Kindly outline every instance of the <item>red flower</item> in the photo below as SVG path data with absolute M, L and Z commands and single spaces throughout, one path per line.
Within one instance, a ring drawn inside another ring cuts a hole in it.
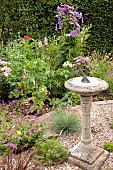
M 28 36 L 24 36 L 24 40 L 30 40 L 30 37 Z

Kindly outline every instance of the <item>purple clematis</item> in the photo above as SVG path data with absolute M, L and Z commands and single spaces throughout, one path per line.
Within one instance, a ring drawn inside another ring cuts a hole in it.
M 60 29 L 62 27 L 62 23 L 61 18 L 62 17 L 58 16 L 58 24 Z
M 76 18 L 82 19 L 81 20 L 83 24 L 83 20 L 82 13 L 80 13 L 76 11 L 73 12 L 73 17 Z
M 61 7 L 59 5 L 57 8 L 58 13 L 61 14 L 62 14 L 63 11 Z
M 65 35 L 67 36 L 74 37 L 78 34 L 80 33 L 80 28 L 78 26 L 77 29 L 72 31 L 68 34 Z
M 72 7 L 68 5 L 64 5 L 64 14 L 67 15 L 69 11 Z

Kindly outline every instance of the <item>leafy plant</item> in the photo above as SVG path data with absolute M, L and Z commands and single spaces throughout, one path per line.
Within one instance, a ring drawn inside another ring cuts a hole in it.
M 113 129 L 113 122 L 109 122 L 111 123 L 109 124 L 111 129 Z
M 26 101 L 32 101 L 34 105 L 34 110 L 39 110 L 44 104 L 45 99 L 47 99 L 47 89 L 45 85 L 44 85 L 47 80 L 47 76 L 49 72 L 49 69 L 47 64 L 42 54 L 42 48 L 39 43 L 39 42 L 36 41 L 27 36 L 24 36 L 23 40 L 21 37 L 19 40 L 11 42 L 8 48 L 7 47 L 8 60 L 10 61 L 11 73 L 7 78 L 7 81 L 10 85 L 12 89 L 10 92 L 9 97 L 12 98 L 26 98 Z M 32 59 L 32 63 L 31 61 Z
M 104 149 L 108 151 L 108 152 L 112 152 L 113 150 L 113 143 L 105 143 L 104 145 Z
M 68 106 L 67 108 L 65 104 L 64 106 L 61 106 L 54 111 L 52 115 L 52 118 L 50 124 L 50 128 L 60 135 L 62 134 L 66 135 L 75 133 L 79 133 L 80 131 L 79 119 L 78 118 L 76 114 L 72 113 L 69 113 L 72 111 L 70 111 Z
M 42 138 L 43 134 L 43 125 L 39 118 L 35 115 L 25 115 L 22 113 L 18 112 L 14 110 L 12 111 L 14 112 L 9 112 L 6 110 L 5 112 L 1 110 L 0 117 L 0 152 L 1 150 L 0 154 L 4 154 L 2 153 L 7 152 L 14 150 L 13 151 L 19 150 L 18 149 L 21 145 L 24 147 L 28 147 L 30 144 L 34 144 L 36 140 L 38 140 Z
M 52 139 L 47 139 L 44 141 L 42 141 L 35 144 L 34 151 L 34 162 L 37 164 L 41 163 L 39 164 L 49 165 L 54 164 L 60 162 L 62 162 L 68 158 L 68 153 L 67 149 L 60 145 L 61 144 L 57 141 Z
M 70 105 L 74 106 L 78 104 L 80 104 L 80 95 L 74 92 L 70 91 L 67 92 L 67 90 L 63 95 L 63 99 L 62 97 L 61 101 L 64 102 L 70 103 Z
M 109 55 L 105 54 L 107 55 L 102 55 L 95 52 L 91 55 L 90 60 L 91 58 L 90 67 L 90 76 L 92 76 L 97 77 L 101 79 L 105 79 L 106 81 L 106 73 L 110 66 L 110 59 Z

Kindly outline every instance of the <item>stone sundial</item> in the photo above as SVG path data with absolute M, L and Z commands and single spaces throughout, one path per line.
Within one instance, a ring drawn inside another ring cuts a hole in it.
M 80 94 L 81 98 L 82 116 L 82 128 L 81 141 L 76 145 L 72 148 L 70 150 L 71 156 L 70 154 L 69 161 L 73 163 L 84 170 L 99 170 L 103 163 L 107 158 L 109 156 L 109 152 L 106 151 L 101 148 L 96 147 L 93 143 L 93 139 L 91 133 L 91 111 L 92 99 L 92 95 L 98 94 L 100 92 L 107 89 L 108 88 L 108 84 L 105 81 L 98 78 L 92 77 L 86 77 L 86 75 L 80 70 L 83 76 L 84 77 L 76 77 L 69 80 L 65 82 L 65 87 L 69 90 L 73 91 L 79 94 Z

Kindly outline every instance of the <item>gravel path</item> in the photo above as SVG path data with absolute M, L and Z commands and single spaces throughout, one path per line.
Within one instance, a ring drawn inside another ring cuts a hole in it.
M 113 129 L 110 129 L 109 127 L 109 123 L 111 120 L 112 115 L 113 117 L 113 100 L 107 100 L 109 101 L 104 101 L 92 102 L 91 122 L 92 125 L 91 126 L 93 139 L 93 143 L 97 146 L 101 148 L 103 148 L 103 145 L 108 142 L 113 142 Z M 79 136 L 73 135 L 75 136 L 70 136 L 63 138 L 65 137 L 60 137 L 58 138 L 59 140 L 62 144 L 63 145 L 69 149 L 71 148 L 80 141 L 80 134 Z M 65 163 L 59 165 L 48 167 L 40 167 L 40 170 L 81 170 L 81 169 L 70 164 L 66 162 L 63 162 Z M 107 168 L 112 168 L 108 170 L 113 170 L 113 151 L 108 158 L 104 163 L 100 169 L 101 170 L 107 170 Z M 72 110 L 73 110 L 80 115 L 81 115 L 81 106 L 77 106 L 72 108 Z M 48 120 L 49 115 L 50 117 L 49 112 L 45 117 L 45 118 L 43 119 Z M 48 135 L 50 135 L 49 132 L 48 130 Z M 47 132 L 46 133 L 47 135 Z

